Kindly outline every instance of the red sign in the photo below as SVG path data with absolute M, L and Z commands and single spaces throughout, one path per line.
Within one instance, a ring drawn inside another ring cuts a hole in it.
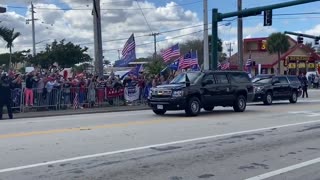
M 118 89 L 110 88 L 106 88 L 107 99 L 108 98 L 112 98 L 119 97 L 124 95 L 124 90 L 123 88 L 116 90 Z

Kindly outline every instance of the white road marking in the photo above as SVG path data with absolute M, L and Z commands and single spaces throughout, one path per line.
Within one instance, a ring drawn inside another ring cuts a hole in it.
M 246 179 L 247 180 L 261 180 L 276 176 L 291 171 L 305 167 L 311 165 L 318 163 L 320 163 L 320 158 L 319 158 L 304 162 L 294 165 L 290 166 L 277 170 L 273 171 L 260 175 Z
M 135 151 L 144 150 L 151 148 L 166 146 L 192 142 L 197 141 L 206 140 L 224 137 L 227 136 L 231 136 L 249 133 L 252 133 L 261 131 L 265 131 L 276 128 L 283 128 L 302 125 L 310 124 L 315 123 L 320 123 L 320 120 L 316 120 L 314 121 L 302 122 L 300 123 L 288 124 L 277 126 L 268 127 L 262 128 L 243 131 L 229 133 L 217 135 L 201 137 L 197 138 L 183 140 L 170 142 L 159 144 L 149 145 L 140 147 L 132 148 L 121 150 L 108 152 L 100 153 L 89 155 L 81 156 L 70 158 L 39 163 L 28 165 L 9 168 L 4 169 L 0 169 L 0 173 L 16 171 L 26 169 L 37 167 L 50 165 L 59 163 L 63 163 L 73 161 L 81 160 L 90 158 L 94 158 L 104 156 L 113 155 L 123 153 L 131 152 Z
M 291 111 L 287 113 L 292 114 L 301 114 L 305 115 L 309 117 L 315 117 L 320 116 L 320 112 L 310 111 Z

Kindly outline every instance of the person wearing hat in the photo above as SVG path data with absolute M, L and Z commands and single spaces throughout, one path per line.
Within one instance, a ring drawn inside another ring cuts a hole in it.
M 11 105 L 12 102 L 11 97 L 11 83 L 9 77 L 6 75 L 2 75 L 0 81 L 0 95 L 1 93 L 0 100 L 0 120 L 2 120 L 3 116 L 3 106 L 6 105 L 8 113 L 9 119 L 13 119 L 13 117 Z

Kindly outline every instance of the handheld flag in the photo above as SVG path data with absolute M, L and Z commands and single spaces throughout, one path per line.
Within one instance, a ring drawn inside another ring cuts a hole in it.
M 167 62 L 171 60 L 171 58 L 173 58 L 179 56 L 180 56 L 180 51 L 179 44 L 177 44 L 167 49 L 162 52 L 162 56 L 164 60 L 164 62 Z

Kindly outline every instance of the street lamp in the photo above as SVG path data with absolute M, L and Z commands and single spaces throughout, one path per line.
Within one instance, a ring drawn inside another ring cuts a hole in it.
M 5 13 L 6 12 L 6 8 L 4 7 L 0 7 L 0 13 Z

